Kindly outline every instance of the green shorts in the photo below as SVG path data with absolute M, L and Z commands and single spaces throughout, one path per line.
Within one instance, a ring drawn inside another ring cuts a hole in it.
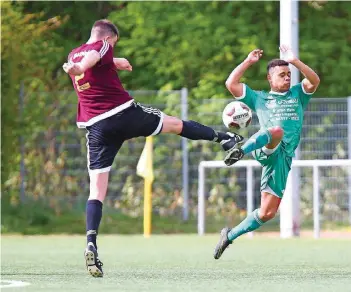
M 274 149 L 269 149 L 265 148 L 258 149 L 253 152 L 253 157 L 263 166 L 261 180 L 261 192 L 264 191 L 272 194 L 282 198 L 286 186 L 288 175 L 290 171 L 292 163 L 292 157 L 288 156 L 280 144 Z

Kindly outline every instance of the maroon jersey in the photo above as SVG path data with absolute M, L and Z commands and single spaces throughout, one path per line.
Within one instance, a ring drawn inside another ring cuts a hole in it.
M 123 110 L 131 105 L 133 101 L 132 97 L 128 93 L 123 87 L 117 73 L 113 60 L 113 48 L 104 40 L 89 44 L 84 44 L 71 52 L 68 57 L 69 62 L 75 63 L 80 62 L 87 52 L 94 50 L 100 54 L 100 61 L 94 66 L 81 75 L 77 76 L 70 75 L 78 98 L 77 123 L 78 127 L 82 128 L 93 124 L 101 120 L 109 117 Z

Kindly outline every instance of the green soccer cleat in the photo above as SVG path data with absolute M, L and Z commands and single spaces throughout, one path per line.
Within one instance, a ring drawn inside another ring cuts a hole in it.
M 222 229 L 220 235 L 220 239 L 218 243 L 215 248 L 214 254 L 214 258 L 217 259 L 219 259 L 223 253 L 226 248 L 231 244 L 232 244 L 232 241 L 229 240 L 227 236 L 230 230 L 228 227 L 226 227 Z

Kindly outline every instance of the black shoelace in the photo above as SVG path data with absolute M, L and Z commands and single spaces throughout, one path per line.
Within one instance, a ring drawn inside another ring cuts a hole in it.
M 103 263 L 98 259 L 96 259 L 97 265 L 100 267 L 104 266 L 103 265 Z

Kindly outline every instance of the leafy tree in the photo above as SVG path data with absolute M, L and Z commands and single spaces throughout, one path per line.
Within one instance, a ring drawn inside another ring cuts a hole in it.
M 2 17 L 1 20 L 1 45 L 2 52 L 1 56 L 2 82 L 2 106 L 1 110 L 2 116 L 2 183 L 6 182 L 10 173 L 18 171 L 19 159 L 19 136 L 24 135 L 29 132 L 28 130 L 39 124 L 39 113 L 42 109 L 42 100 L 38 98 L 29 102 L 26 111 L 33 111 L 32 119 L 22 120 L 19 105 L 19 92 L 21 83 L 27 88 L 38 90 L 49 90 L 56 85 L 48 77 L 53 67 L 49 57 L 61 52 L 53 46 L 48 34 L 60 24 L 60 18 L 52 18 L 38 23 L 39 13 L 30 14 L 24 14 L 20 5 L 8 2 L 3 2 L 1 6 Z
M 176 89 L 187 87 L 190 91 L 190 116 L 210 125 L 220 124 L 220 116 L 214 114 L 224 107 L 223 98 L 231 98 L 224 86 L 225 80 L 233 68 L 246 57 L 249 51 L 257 47 L 262 48 L 265 53 L 263 61 L 250 68 L 242 79 L 256 89 L 267 88 L 265 63 L 278 55 L 279 31 L 279 2 L 154 2 L 67 2 L 63 5 L 59 2 L 2 2 L 2 8 L 2 130 L 2 183 L 7 182 L 8 189 L 16 189 L 18 185 L 19 155 L 18 137 L 22 136 L 26 144 L 26 164 L 28 171 L 28 189 L 37 195 L 58 194 L 76 195 L 80 190 L 78 169 L 85 167 L 83 137 L 76 134 L 74 121 L 76 98 L 69 79 L 60 68 L 70 50 L 87 40 L 92 23 L 97 19 L 107 17 L 119 26 L 121 37 L 115 51 L 116 55 L 128 58 L 133 66 L 133 73 L 123 71 L 120 75 L 128 90 L 147 89 Z M 326 97 L 350 96 L 351 88 L 348 71 L 351 64 L 351 39 L 347 34 L 351 29 L 351 6 L 346 2 L 327 2 L 323 4 L 315 1 L 299 3 L 300 23 L 300 58 L 315 69 L 321 77 L 322 83 L 316 95 Z M 138 153 L 129 153 L 138 142 L 132 141 L 124 151 L 129 160 L 118 170 L 123 180 L 116 176 L 116 180 L 126 182 L 127 203 L 131 193 L 141 198 L 134 174 Z M 164 169 L 164 165 L 172 165 L 175 172 L 180 169 L 178 140 L 173 155 L 169 157 L 169 142 L 158 137 L 156 143 L 160 144 L 156 151 L 155 168 Z M 188 144 L 199 153 L 189 156 L 195 165 L 199 159 L 219 159 L 221 155 L 216 146 L 195 142 Z M 147 103 L 156 102 L 166 104 L 165 113 L 179 114 L 178 97 L 174 95 L 149 95 L 139 100 Z M 20 118 L 18 98 L 21 82 L 25 89 L 23 118 Z M 157 188 L 162 202 L 171 190 L 160 184 Z M 223 170 L 221 176 L 228 176 L 236 185 L 236 175 Z M 168 173 L 161 172 L 162 181 L 175 181 Z M 81 148 L 65 150 L 67 144 L 81 143 Z M 216 186 L 219 195 L 228 190 Z M 196 176 L 194 169 L 190 176 Z M 115 192 L 122 188 L 118 185 Z M 195 181 L 193 187 L 195 193 Z
M 175 4 L 167 2 L 128 2 L 125 8 L 111 12 L 109 18 L 121 28 L 121 38 L 117 50 L 120 55 L 130 58 L 134 66 L 134 73 L 124 79 L 130 88 L 180 88 L 184 86 L 192 89 L 192 98 L 224 97 L 228 95 L 224 87 L 224 81 L 233 68 L 246 57 L 249 51 L 257 47 L 262 48 L 265 53 L 263 61 L 251 68 L 245 75 L 245 79 L 253 88 L 267 88 L 268 84 L 265 79 L 266 61 L 278 57 L 279 31 L 279 2 L 180 2 Z M 351 62 L 351 39 L 344 36 L 346 31 L 351 31 L 351 6 L 346 2 L 335 2 L 329 1 L 323 6 L 300 1 L 300 58 L 316 69 L 322 78 L 322 83 L 317 95 L 330 97 L 350 95 L 351 85 L 348 81 L 347 69 Z

